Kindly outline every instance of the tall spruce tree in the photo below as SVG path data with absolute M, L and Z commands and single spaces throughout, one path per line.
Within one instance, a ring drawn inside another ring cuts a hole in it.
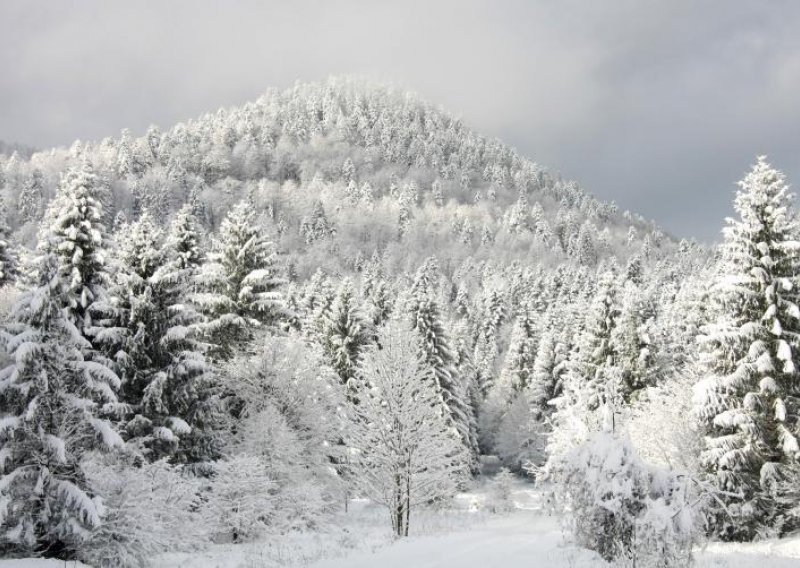
M 58 279 L 63 290 L 62 298 L 66 301 L 67 316 L 81 334 L 91 333 L 94 327 L 93 314 L 90 308 L 94 302 L 102 300 L 105 288 L 108 284 L 108 272 L 106 268 L 107 240 L 103 223 L 103 208 L 98 196 L 98 180 L 90 163 L 84 160 L 80 167 L 68 171 L 62 179 L 58 194 L 49 208 L 45 221 L 46 225 L 40 244 L 41 250 L 57 258 Z
M 798 439 L 800 381 L 798 377 L 798 349 L 800 341 L 800 310 L 798 306 L 800 259 L 797 224 L 785 175 L 760 158 L 741 182 L 734 203 L 739 219 L 728 219 L 724 234 L 720 267 L 714 288 L 713 310 L 717 318 L 704 328 L 700 368 L 701 378 L 696 388 L 696 410 L 706 435 L 707 446 L 702 458 L 710 478 L 724 493 L 727 511 L 716 511 L 713 522 L 715 532 L 725 539 L 751 539 L 766 528 L 782 533 L 795 527 L 784 518 L 777 489 L 784 474 L 794 467 L 800 454 Z
M 538 344 L 530 374 L 529 387 L 531 393 L 530 397 L 533 417 L 537 420 L 543 420 L 551 413 L 552 407 L 548 403 L 557 396 L 560 384 L 557 380 L 556 373 L 557 358 L 555 338 L 553 332 L 548 329 L 544 331 Z
M 187 269 L 180 268 L 188 263 L 185 247 L 176 248 L 182 241 L 178 238 L 184 226 L 180 218 L 172 225 L 168 239 L 154 224 L 146 211 L 136 222 L 121 229 L 117 257 L 116 284 L 112 290 L 116 320 L 114 332 L 107 333 L 107 348 L 114 356 L 122 383 L 119 400 L 126 404 L 127 412 L 119 418 L 127 440 L 134 443 L 148 459 L 155 460 L 167 456 L 178 462 L 201 462 L 216 456 L 216 451 L 210 430 L 213 419 L 213 385 L 210 366 L 204 357 L 205 346 L 197 340 L 199 315 L 184 303 L 192 283 Z
M 216 347 L 215 355 L 228 360 L 236 349 L 252 339 L 255 328 L 278 323 L 283 311 L 282 297 L 278 289 L 285 281 L 278 275 L 274 246 L 258 226 L 250 203 L 244 200 L 233 207 L 221 225 L 218 237 L 213 243 L 208 259 L 198 274 L 198 285 L 200 292 L 193 297 L 207 320 L 203 327 Z
M 465 445 L 474 458 L 477 454 L 477 449 L 474 445 L 474 437 L 471 431 L 471 426 L 474 422 L 474 410 L 470 401 L 468 389 L 456 371 L 455 358 L 444 323 L 439 305 L 434 296 L 433 285 L 435 279 L 436 265 L 434 260 L 429 259 L 418 271 L 407 302 L 408 313 L 412 328 L 419 334 L 425 362 L 432 369 L 437 391 L 448 419 L 458 432 Z
M 2 553 L 55 556 L 66 559 L 74 557 L 77 546 L 101 523 L 102 505 L 88 487 L 81 463 L 85 453 L 91 449 L 120 447 L 124 442 L 104 417 L 119 412 L 116 392 L 121 382 L 88 340 L 87 332 L 97 333 L 91 313 L 96 301 L 103 297 L 106 278 L 101 206 L 93 197 L 94 175 L 86 162 L 79 170 L 71 170 L 65 177 L 41 237 L 31 289 L 25 292 L 14 307 L 1 337 L 12 362 L 0 372 L 0 547 Z
M 0 219 L 0 287 L 14 282 L 17 277 L 19 269 L 19 263 L 18 256 L 8 236 L 6 225 L 4 220 Z
M 518 393 L 528 388 L 531 383 L 531 375 L 537 350 L 538 327 L 534 319 L 532 309 L 526 304 L 521 307 L 512 330 L 510 343 L 506 353 L 504 365 L 496 387 L 508 392 L 505 396 Z
M 330 365 L 335 371 L 344 385 L 351 387 L 355 375 L 359 357 L 366 347 L 372 343 L 374 332 L 370 321 L 362 312 L 351 281 L 343 280 L 323 324 L 323 348 L 328 357 Z
M 621 372 L 620 395 L 629 402 L 642 388 L 655 385 L 661 372 L 658 367 L 652 330 L 652 311 L 640 287 L 632 281 L 627 281 L 622 291 L 619 312 L 612 336 L 612 342 L 614 346 L 616 363 Z
M 618 314 L 616 303 L 616 286 L 614 273 L 609 271 L 601 274 L 594 297 L 584 319 L 584 328 L 566 365 L 559 396 L 553 400 L 555 410 L 552 416 L 552 434 L 548 440 L 549 466 L 556 466 L 573 447 L 585 442 L 592 433 L 606 428 L 614 429 L 615 412 L 619 404 L 619 385 L 621 380 L 619 369 L 615 363 L 616 354 L 612 342 L 612 336 Z
M 202 237 L 199 227 L 199 223 L 194 213 L 195 206 L 191 203 L 186 203 L 175 215 L 171 223 L 167 238 L 166 246 L 170 249 L 170 255 L 177 270 L 187 270 L 193 272 L 200 267 L 204 259 L 204 252 L 202 246 Z

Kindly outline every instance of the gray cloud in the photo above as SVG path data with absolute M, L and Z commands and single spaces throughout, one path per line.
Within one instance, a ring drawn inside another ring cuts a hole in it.
M 796 103 L 800 85 L 800 4 L 788 0 L 765 3 L 731 0 L 657 2 L 653 0 L 565 1 L 314 1 L 272 2 L 205 0 L 118 2 L 91 0 L 58 2 L 6 0 L 0 4 L 0 138 L 41 146 L 67 144 L 76 139 L 99 139 L 127 127 L 141 133 L 150 122 L 165 126 L 216 108 L 252 99 L 269 87 L 287 87 L 297 80 L 320 80 L 332 74 L 355 73 L 397 83 L 454 112 L 481 131 L 512 143 L 524 154 L 579 181 L 593 193 L 652 218 L 679 235 L 716 239 L 723 217 L 729 213 L 734 184 L 758 153 L 766 153 L 800 185 L 800 108 Z

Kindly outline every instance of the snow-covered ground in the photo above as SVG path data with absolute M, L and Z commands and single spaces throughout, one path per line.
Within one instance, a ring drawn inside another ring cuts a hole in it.
M 606 565 L 596 554 L 570 544 L 559 526 L 558 518 L 547 514 L 541 503 L 540 494 L 528 484 L 518 483 L 513 493 L 514 510 L 505 514 L 492 514 L 486 511 L 486 494 L 480 489 L 458 496 L 452 508 L 421 511 L 412 520 L 412 537 L 394 542 L 388 528 L 385 510 L 363 501 L 352 502 L 349 512 L 338 514 L 336 526 L 317 532 L 280 537 L 261 542 L 238 545 L 217 545 L 193 554 L 168 554 L 156 559 L 154 566 L 161 568 L 254 568 L 259 567 L 352 568 L 482 568 L 501 565 L 505 568 L 580 568 Z M 702 568 L 787 568 L 800 566 L 800 538 L 749 544 L 712 544 L 697 552 L 697 567 Z M 57 568 L 66 566 L 63 562 L 38 560 L 0 560 L 0 568 Z M 67 562 L 67 567 L 84 565 Z

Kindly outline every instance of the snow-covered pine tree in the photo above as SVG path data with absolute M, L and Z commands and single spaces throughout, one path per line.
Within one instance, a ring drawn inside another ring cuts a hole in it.
M 205 346 L 197 340 L 199 316 L 184 303 L 192 285 L 190 267 L 180 268 L 188 263 L 186 247 L 181 245 L 185 218 L 176 218 L 165 244 L 162 231 L 155 226 L 149 214 L 145 212 L 136 222 L 122 228 L 118 247 L 116 282 L 111 292 L 116 316 L 116 328 L 98 336 L 106 340 L 106 349 L 114 357 L 121 380 L 120 399 L 128 410 L 120 417 L 124 435 L 151 461 L 167 456 L 178 462 L 202 462 L 218 455 L 210 431 L 214 413 L 213 385 L 210 366 L 204 357 Z
M 410 292 L 410 297 L 407 301 L 407 309 L 412 328 L 420 335 L 424 360 L 433 371 L 437 391 L 444 408 L 445 414 L 461 436 L 465 446 L 473 457 L 477 455 L 477 448 L 473 445 L 474 441 L 470 433 L 474 410 L 469 399 L 467 387 L 457 374 L 454 365 L 455 358 L 439 307 L 431 287 L 434 264 L 430 259 L 420 269 Z
M 610 271 L 601 274 L 597 289 L 585 319 L 584 329 L 567 364 L 560 395 L 552 401 L 555 409 L 551 419 L 552 433 L 548 441 L 548 467 L 559 467 L 560 460 L 574 447 L 585 442 L 591 433 L 600 431 L 608 420 L 613 421 L 619 402 L 618 398 L 620 374 L 615 364 L 615 353 L 612 343 L 612 335 L 618 313 L 616 305 L 616 286 L 614 274 Z
M 535 420 L 543 420 L 551 413 L 552 407 L 548 403 L 558 395 L 559 385 L 556 375 L 556 367 L 557 363 L 555 338 L 553 332 L 549 329 L 545 329 L 539 341 L 533 362 L 529 381 L 530 397 L 533 415 Z
M 9 323 L 2 332 L 3 343 L 11 358 L 10 364 L 0 372 L 0 530 L 0 551 L 4 554 L 40 554 L 67 559 L 74 556 L 75 550 L 91 531 L 101 523 L 102 505 L 88 488 L 81 466 L 82 455 L 94 448 L 122 447 L 123 442 L 109 422 L 100 416 L 118 412 L 116 392 L 121 381 L 96 353 L 82 331 L 89 318 L 88 313 L 104 279 L 101 230 L 95 225 L 98 211 L 91 197 L 91 174 L 87 167 L 68 175 L 57 204 L 62 208 L 48 217 L 54 222 L 44 230 L 36 263 L 33 287 L 22 295 L 12 311 Z
M 509 346 L 506 352 L 504 365 L 497 382 L 494 387 L 500 397 L 508 399 L 511 395 L 521 392 L 530 386 L 534 360 L 537 352 L 538 327 L 534 317 L 533 310 L 525 303 L 520 309 L 513 327 Z
M 322 201 L 317 200 L 310 215 L 303 218 L 301 225 L 300 232 L 307 244 L 311 244 L 317 241 L 328 237 L 335 234 L 335 229 L 327 218 Z
M 730 494 L 723 497 L 729 511 L 718 511 L 713 520 L 714 531 L 725 539 L 751 539 L 762 531 L 782 533 L 794 527 L 783 524 L 782 511 L 774 492 L 786 468 L 795 464 L 800 456 L 797 427 L 800 420 L 798 366 L 798 349 L 800 345 L 800 310 L 798 304 L 800 289 L 800 247 L 796 217 L 790 205 L 792 198 L 784 175 L 759 156 L 757 163 L 741 182 L 734 203 L 739 219 L 728 219 L 724 234 L 721 263 L 716 281 L 713 311 L 718 317 L 704 329 L 700 367 L 701 379 L 696 387 L 696 412 L 705 430 L 707 447 L 702 457 L 710 478 L 718 488 Z
M 19 267 L 19 262 L 17 254 L 8 236 L 8 232 L 4 220 L 0 219 L 0 287 L 13 283 L 17 278 Z
M 208 260 L 199 271 L 197 277 L 199 292 L 192 297 L 207 320 L 203 324 L 204 331 L 216 346 L 215 355 L 223 359 L 230 359 L 234 350 L 252 339 L 254 330 L 262 325 L 275 325 L 283 313 L 282 297 L 278 289 L 285 281 L 278 275 L 274 246 L 267 238 L 262 229 L 257 226 L 251 203 L 242 200 L 232 208 L 221 225 L 218 238 L 214 240 Z
M 90 308 L 93 303 L 102 299 L 108 280 L 106 265 L 106 240 L 102 205 L 97 196 L 98 180 L 90 163 L 85 159 L 80 167 L 69 170 L 62 179 L 58 194 L 51 205 L 45 219 L 45 225 L 39 247 L 43 252 L 57 256 L 58 281 L 65 291 L 60 295 L 67 303 L 66 307 L 69 319 L 82 335 L 90 334 L 95 324 Z
M 586 394 L 589 412 L 596 410 L 606 402 L 607 385 L 612 379 L 612 370 L 616 365 L 617 355 L 613 341 L 614 330 L 618 322 L 619 311 L 618 304 L 618 291 L 614 273 L 606 272 L 600 276 L 598 287 L 586 317 L 585 329 L 579 340 L 577 356 L 572 362 L 568 380 L 577 382 Z
M 19 215 L 22 222 L 37 221 L 40 217 L 44 205 L 43 184 L 43 176 L 40 169 L 35 168 L 32 172 L 30 177 L 22 187 L 18 199 Z
M 317 341 L 320 346 L 323 342 L 323 335 L 324 325 L 329 313 L 335 297 L 335 292 L 332 282 L 322 269 L 317 269 L 305 285 L 301 302 L 302 331 L 306 338 Z
M 194 213 L 195 206 L 191 203 L 186 203 L 175 215 L 170 226 L 165 245 L 169 249 L 177 269 L 194 271 L 199 268 L 204 259 L 204 252 L 202 246 L 202 235 L 199 227 L 199 223 Z
M 637 392 L 646 387 L 655 385 L 660 375 L 653 340 L 651 310 L 640 286 L 629 280 L 622 289 L 619 312 L 612 336 L 612 341 L 616 355 L 615 361 L 621 372 L 620 395 L 628 402 Z
M 330 366 L 334 369 L 343 385 L 352 388 L 359 356 L 373 340 L 374 332 L 370 321 L 362 312 L 351 281 L 346 279 L 341 284 L 323 324 L 322 340 L 322 346 L 328 358 Z

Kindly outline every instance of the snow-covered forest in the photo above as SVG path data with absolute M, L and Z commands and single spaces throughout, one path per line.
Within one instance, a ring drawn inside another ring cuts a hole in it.
M 401 543 L 429 532 L 433 518 L 474 494 L 482 496 L 467 508 L 479 516 L 508 515 L 520 486 L 536 498 L 540 518 L 555 518 L 587 565 L 689 566 L 705 544 L 788 538 L 800 531 L 800 231 L 787 178 L 763 156 L 746 165 L 721 242 L 713 247 L 675 238 L 640 216 L 605 202 L 498 141 L 486 138 L 440 108 L 400 91 L 347 77 L 303 85 L 175 125 L 52 149 L 0 153 L 0 346 L 0 557 L 73 559 L 94 567 L 168 565 L 168 557 L 224 547 L 232 562 L 251 543 L 314 537 L 366 510 Z M 535 542 L 540 520 L 530 517 L 530 539 Z M 528 525 L 512 525 L 521 543 Z

